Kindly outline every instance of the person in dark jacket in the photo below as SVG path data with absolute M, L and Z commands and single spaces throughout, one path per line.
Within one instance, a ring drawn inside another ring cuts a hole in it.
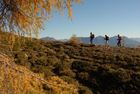
M 118 37 L 117 42 L 118 40 L 117 45 L 118 47 L 122 47 L 121 46 L 122 37 L 118 34 Z
M 90 34 L 90 43 L 93 44 L 93 40 L 95 37 L 95 36 L 91 31 Z
M 110 36 L 105 35 L 104 41 L 105 39 L 105 45 L 108 45 L 109 37 Z

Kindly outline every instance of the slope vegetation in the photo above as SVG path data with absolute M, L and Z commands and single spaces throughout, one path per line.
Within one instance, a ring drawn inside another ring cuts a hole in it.
M 38 74 L 43 75 L 44 79 L 49 81 L 50 76 L 51 77 L 56 77 L 56 76 L 62 79 L 67 82 L 69 86 L 74 85 L 72 91 L 78 91 L 79 94 L 139 94 L 140 92 L 140 48 L 135 48 L 115 47 L 97 46 L 91 45 L 72 43 L 66 42 L 68 43 L 58 42 L 45 42 L 38 40 L 34 40 L 32 41 L 26 40 L 24 44 L 20 45 L 15 45 L 14 50 L 11 55 L 14 57 L 15 63 L 19 66 L 23 66 L 25 67 L 33 73 L 37 73 Z M 40 84 L 40 80 L 37 85 L 34 86 L 39 87 L 40 87 L 39 91 L 40 90 L 42 91 L 41 87 L 39 86 Z M 62 82 L 57 80 L 56 85 L 59 85 L 59 82 Z M 64 93 L 61 91 L 62 94 L 67 94 L 65 93 Z M 50 82 L 53 83 L 52 79 Z M 75 88 L 78 87 L 78 89 Z M 67 87 L 66 85 L 64 84 Z
M 64 94 L 77 94 L 77 90 L 75 86 L 71 84 L 72 85 L 68 84 L 58 77 L 56 76 L 50 77 L 45 80 L 43 76 L 39 74 L 36 74 L 32 72 L 28 69 L 22 66 L 16 65 L 13 61 L 12 59 L 7 56 L 3 54 L 0 54 L 0 65 L 1 63 L 0 70 L 0 94 L 60 94 L 60 92 Z

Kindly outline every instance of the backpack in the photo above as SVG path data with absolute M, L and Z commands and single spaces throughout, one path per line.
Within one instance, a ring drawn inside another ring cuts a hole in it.
M 93 39 L 95 37 L 93 33 L 90 37 Z
M 109 40 L 109 38 L 110 37 L 106 36 L 105 40 Z

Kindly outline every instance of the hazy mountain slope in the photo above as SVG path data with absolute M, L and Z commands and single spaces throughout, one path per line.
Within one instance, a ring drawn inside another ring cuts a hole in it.
M 136 41 L 140 42 L 140 38 L 130 38 Z
M 124 37 L 124 43 L 123 41 L 124 46 L 129 47 L 138 47 L 136 46 L 140 45 L 140 42 L 139 42 L 135 40 L 130 38 Z M 105 43 L 104 37 L 100 36 L 96 37 L 93 41 L 93 43 L 97 44 L 98 45 L 104 45 Z M 109 44 L 111 46 L 116 46 L 117 44 L 117 36 L 113 36 L 115 37 L 110 37 Z M 89 44 L 90 41 L 88 40 L 90 40 L 89 37 L 79 37 L 80 41 L 83 43 Z
M 41 40 L 48 41 L 56 41 L 56 39 L 49 37 L 43 37 L 45 38 L 41 38 Z
M 123 43 L 121 44 L 127 47 L 136 47 L 140 45 L 140 38 L 133 38 L 123 37 L 124 39 Z M 93 41 L 94 44 L 99 45 L 104 45 L 105 43 L 104 37 L 102 36 L 99 36 L 95 37 L 95 39 Z M 115 37 L 110 37 L 109 44 L 111 46 L 116 46 L 117 44 L 117 36 L 113 36 Z M 86 44 L 90 44 L 90 38 L 88 37 L 78 37 L 78 38 L 81 42 Z M 41 40 L 46 41 L 58 41 L 56 39 L 49 37 L 44 37 L 46 38 L 41 38 Z M 68 41 L 68 39 L 63 39 L 65 40 L 61 40 L 59 41 L 66 42 Z

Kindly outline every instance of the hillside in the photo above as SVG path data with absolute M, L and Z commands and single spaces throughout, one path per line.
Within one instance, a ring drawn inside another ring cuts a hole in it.
M 91 45 L 85 44 L 80 44 L 65 42 L 66 43 L 60 42 L 46 42 L 38 40 L 31 40 L 33 41 L 26 40 L 24 44 L 20 45 L 15 45 L 13 53 L 8 55 L 12 55 L 15 59 L 15 63 L 19 66 L 23 66 L 33 73 L 43 75 L 43 79 L 46 80 L 50 77 L 54 77 L 56 76 L 62 79 L 69 84 L 67 85 L 69 86 L 64 85 L 67 87 L 72 85 L 76 86 L 79 94 L 139 94 L 140 92 L 140 49 L 138 48 L 126 48 L 98 46 Z M 61 91 L 62 94 L 67 94 L 65 93 L 64 93 Z M 39 80 L 37 83 L 41 83 Z M 50 81 L 51 84 L 54 81 Z M 59 82 L 55 84 L 58 85 Z M 74 88 L 73 91 L 75 91 Z M 37 94 L 39 93 L 34 93 Z M 45 93 L 48 94 L 50 93 Z M 74 93 L 69 93 L 72 94 Z
M 67 84 L 69 83 L 65 82 L 57 76 L 55 76 L 47 77 L 45 80 L 42 74 L 39 74 L 31 72 L 31 71 L 23 66 L 17 65 L 14 62 L 12 58 L 7 56 L 7 55 L 1 53 L 0 56 L 0 65 L 1 63 L 0 70 L 0 94 L 60 94 L 60 92 L 64 94 L 78 94 L 77 89 L 77 87 L 72 84 Z

